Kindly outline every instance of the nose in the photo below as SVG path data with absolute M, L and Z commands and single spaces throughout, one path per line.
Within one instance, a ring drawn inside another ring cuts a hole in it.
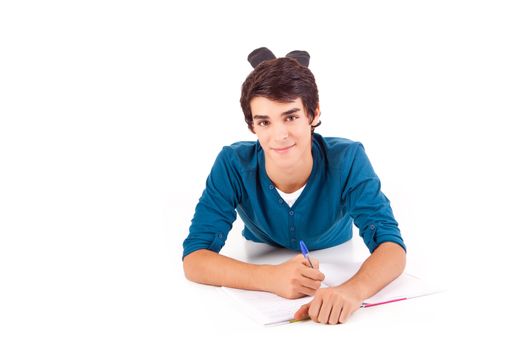
M 276 140 L 280 141 L 281 140 L 285 140 L 288 138 L 289 134 L 288 127 L 283 123 L 278 123 L 277 127 L 275 128 L 275 132 L 274 137 L 275 135 Z

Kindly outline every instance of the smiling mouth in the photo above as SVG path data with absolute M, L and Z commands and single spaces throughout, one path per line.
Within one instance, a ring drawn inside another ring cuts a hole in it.
M 271 149 L 279 153 L 284 153 L 291 149 L 291 148 L 295 146 L 295 144 L 292 145 L 287 147 L 281 148 L 273 148 Z

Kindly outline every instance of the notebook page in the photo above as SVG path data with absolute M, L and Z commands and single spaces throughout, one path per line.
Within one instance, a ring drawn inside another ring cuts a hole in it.
M 267 325 L 292 320 L 295 312 L 303 305 L 311 301 L 313 297 L 305 297 L 297 299 L 287 299 L 268 292 L 253 291 L 222 287 L 222 289 L 236 301 L 239 303 L 245 313 L 256 322 L 262 324 Z
M 252 291 L 222 287 L 222 289 L 236 301 L 241 306 L 243 311 L 251 318 L 258 323 L 266 325 L 292 320 L 295 313 L 301 306 L 311 301 L 314 297 L 305 297 L 298 299 L 287 299 L 268 292 Z M 400 298 L 409 298 L 437 293 L 439 289 L 412 275 L 404 273 L 372 297 L 364 300 L 364 303 L 378 303 Z M 335 286 L 339 285 L 347 280 L 357 272 L 360 266 L 358 263 L 341 265 L 327 263 L 320 265 L 320 270 L 324 273 L 326 277 L 321 287 Z

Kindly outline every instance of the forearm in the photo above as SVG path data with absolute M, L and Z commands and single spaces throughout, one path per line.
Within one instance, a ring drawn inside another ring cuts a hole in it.
M 378 246 L 372 254 L 362 265 L 359 271 L 351 278 L 347 282 L 343 283 L 340 287 L 347 290 L 352 293 L 357 293 L 362 300 L 366 299 L 372 296 L 400 275 L 404 271 L 406 260 L 406 255 L 404 250 L 398 244 L 390 242 L 386 242 Z
M 271 265 L 259 265 L 246 263 L 227 257 L 206 249 L 201 249 L 190 254 L 185 257 L 183 263 L 184 271 L 187 278 L 194 282 L 217 286 L 224 286 L 233 288 L 253 290 L 261 290 L 268 291 L 268 283 L 267 279 L 270 275 Z

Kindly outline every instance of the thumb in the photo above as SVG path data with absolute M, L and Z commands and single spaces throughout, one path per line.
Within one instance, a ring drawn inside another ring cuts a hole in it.
M 311 302 L 310 303 L 302 305 L 298 310 L 298 311 L 295 312 L 294 317 L 295 320 L 304 320 L 309 318 L 309 317 L 308 313 Z

